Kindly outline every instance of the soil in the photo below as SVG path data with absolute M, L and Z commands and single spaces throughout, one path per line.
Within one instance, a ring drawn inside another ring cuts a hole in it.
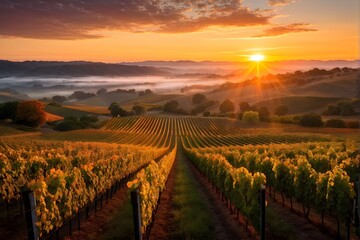
M 176 171 L 178 168 L 178 161 L 177 157 L 167 180 L 165 189 L 161 195 L 160 200 L 157 211 L 154 218 L 153 225 L 150 231 L 149 238 L 150 240 L 153 239 L 155 240 L 160 239 L 167 239 L 170 234 L 176 230 L 176 226 L 174 222 L 174 217 L 172 213 L 172 198 L 175 186 Z
M 127 187 L 122 187 L 112 198 L 108 200 L 108 204 L 105 204 L 105 200 L 103 203 L 103 209 L 95 214 L 90 215 L 88 219 L 85 222 L 81 223 L 81 227 L 79 231 L 74 232 L 72 235 L 65 238 L 67 240 L 94 240 L 98 239 L 101 234 L 106 230 L 106 225 L 111 219 L 115 213 L 117 209 L 123 205 L 127 197 Z
M 276 192 L 276 202 L 270 195 L 269 189 L 267 187 L 267 201 L 270 202 L 271 206 L 278 212 L 279 216 L 295 227 L 296 232 L 301 236 L 305 234 L 301 232 L 305 232 L 309 236 L 307 239 L 337 239 L 337 225 L 335 217 L 325 214 L 324 223 L 325 228 L 323 229 L 321 225 L 321 213 L 316 212 L 314 208 L 311 209 L 308 220 L 303 216 L 303 212 L 302 205 L 293 199 L 293 211 L 291 211 L 291 207 L 289 198 L 284 197 L 285 201 L 283 206 L 281 195 L 279 192 Z M 341 223 L 341 233 L 343 238 L 345 239 L 345 225 Z M 356 237 L 354 233 L 352 233 L 350 239 L 359 239 L 359 237 Z

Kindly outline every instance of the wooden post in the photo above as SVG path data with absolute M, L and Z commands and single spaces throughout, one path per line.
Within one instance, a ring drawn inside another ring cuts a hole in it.
M 22 191 L 22 196 L 24 204 L 26 219 L 27 231 L 28 239 L 31 240 L 37 240 L 39 235 L 38 236 L 38 231 L 36 225 L 36 202 L 34 192 L 26 189 Z
M 265 203 L 266 201 L 265 196 L 265 185 L 261 185 L 261 188 L 259 193 L 260 195 L 260 238 L 261 240 L 265 240 L 266 239 L 265 236 Z
M 133 191 L 131 191 L 131 201 L 133 212 L 134 228 L 135 240 L 142 240 L 141 222 L 140 199 L 139 190 L 137 189 Z

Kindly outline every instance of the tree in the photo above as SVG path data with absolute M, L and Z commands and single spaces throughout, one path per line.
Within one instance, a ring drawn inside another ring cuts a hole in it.
M 68 97 L 70 98 L 68 99 L 71 99 L 84 100 L 84 99 L 96 96 L 94 93 L 86 93 L 82 91 L 76 91 Z
M 221 113 L 233 112 L 235 108 L 234 109 L 234 104 L 228 99 L 227 99 L 220 105 L 219 109 Z
M 309 113 L 309 114 L 302 115 L 300 119 L 299 123 L 301 126 L 312 127 L 319 127 L 323 126 L 323 124 L 322 120 L 321 115 L 313 113 Z
M 97 90 L 96 95 L 102 95 L 107 93 L 107 90 L 104 88 L 99 88 L 101 89 Z
M 11 120 L 15 121 L 17 108 L 19 104 L 19 102 L 17 101 L 13 101 L 11 102 L 7 102 L 0 104 L 0 119 L 13 119 Z
M 64 96 L 63 96 L 55 95 L 57 96 L 53 96 L 52 99 L 54 102 L 58 103 L 62 103 L 66 101 L 68 99 Z
M 173 100 L 166 102 L 163 108 L 164 112 L 176 112 L 178 110 L 179 104 L 176 100 Z
M 124 117 L 129 116 L 129 113 L 125 110 L 121 108 L 118 104 L 119 103 L 113 102 L 108 108 L 110 111 L 112 116 L 114 117 L 121 116 L 119 117 Z
M 138 105 L 134 105 L 136 106 L 133 106 L 132 110 L 134 111 L 136 115 L 140 115 L 145 113 L 146 111 L 145 107 Z
M 192 100 L 193 104 L 200 104 L 206 101 L 207 100 L 205 95 L 198 93 L 194 95 L 193 94 Z
M 250 110 L 250 106 L 248 102 L 241 102 L 239 105 L 240 109 L 240 113 L 241 112 L 249 111 Z
M 284 105 L 280 105 L 282 106 L 277 106 L 279 107 L 275 108 L 274 113 L 275 115 L 280 116 L 286 115 L 288 112 L 288 107 Z
M 270 117 L 269 119 L 270 114 L 269 110 L 265 107 L 260 107 L 258 110 L 260 121 L 267 122 L 271 121 L 270 120 Z
M 17 108 L 16 115 L 16 122 L 20 124 L 26 125 L 32 127 L 37 127 L 45 123 L 46 121 L 46 112 L 45 112 L 43 103 L 39 101 L 35 100 L 30 100 L 32 101 L 26 101 L 20 102 Z

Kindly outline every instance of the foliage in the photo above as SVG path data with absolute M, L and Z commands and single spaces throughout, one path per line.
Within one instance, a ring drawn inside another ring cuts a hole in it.
M 256 111 L 259 113 L 259 117 L 260 121 L 267 122 L 271 121 L 270 120 L 270 114 L 269 110 L 265 107 L 261 107 Z
M 153 215 L 157 206 L 160 193 L 164 190 L 166 181 L 173 165 L 175 159 L 176 151 L 176 146 L 168 155 L 166 155 L 157 163 L 153 161 L 145 168 L 140 171 L 136 176 L 134 180 L 128 182 L 127 185 L 130 191 L 139 188 L 140 192 L 141 218 L 142 223 L 141 224 L 143 233 L 145 232 L 149 224 L 151 223 Z
M 97 90 L 96 95 L 102 95 L 107 93 L 107 89 L 103 88 L 101 88 Z
M 192 103 L 197 105 L 198 104 L 204 103 L 207 99 L 205 95 L 198 93 L 194 95 L 193 95 L 192 99 Z
M 57 103 L 62 103 L 66 101 L 68 99 L 64 96 L 61 96 L 57 95 L 52 97 L 52 101 L 56 102 Z
M 36 100 L 32 100 L 30 101 L 24 101 L 20 102 L 17 108 L 16 115 L 16 123 L 32 127 L 37 127 L 45 123 L 46 119 L 46 113 L 44 109 L 44 104 L 41 102 Z
M 132 110 L 134 111 L 136 115 L 141 115 L 145 113 L 146 113 L 146 108 L 140 105 L 137 105 L 133 106 Z
M 227 99 L 220 105 L 219 109 L 221 113 L 233 112 L 235 109 L 234 104 L 228 99 Z
M 213 100 L 210 100 L 197 104 L 197 106 L 191 110 L 191 114 L 194 115 L 198 114 L 199 113 L 203 112 L 210 107 L 214 105 L 215 105 L 216 102 Z
M 148 95 L 153 94 L 153 91 L 149 89 L 144 90 L 146 91 L 140 91 L 138 95 L 140 96 L 144 96 Z
M 321 115 L 314 113 L 308 113 L 310 114 L 305 114 L 301 116 L 299 123 L 301 126 L 310 127 L 319 127 L 323 126 L 323 124 L 322 120 Z
M 125 110 L 120 107 L 118 103 L 114 102 L 107 108 L 110 110 L 112 116 L 115 117 L 119 116 L 120 117 L 124 117 L 129 116 L 129 113 Z
M 59 123 L 55 125 L 54 129 L 60 131 L 70 131 L 79 129 L 94 128 L 97 126 L 95 124 L 99 121 L 98 117 L 90 115 L 87 116 L 84 116 L 79 119 L 74 117 L 65 117 L 64 120 Z
M 7 102 L 0 104 L 0 119 L 10 119 L 14 121 L 16 118 L 16 114 L 19 103 L 18 101 L 14 101 L 10 102 Z
M 209 111 L 205 111 L 204 113 L 203 111 L 203 116 L 205 117 L 209 117 L 210 116 L 210 112 Z
M 96 96 L 96 94 L 92 93 L 86 93 L 83 91 L 75 91 L 74 93 L 69 96 L 69 99 L 73 99 L 82 100 L 92 97 Z
M 166 102 L 163 108 L 163 111 L 166 112 L 176 112 L 178 110 L 179 104 L 176 100 L 172 100 L 167 102 Z
M 244 112 L 242 116 L 242 120 L 247 123 L 256 123 L 260 121 L 259 114 L 258 112 L 252 111 L 248 111 Z
M 39 228 L 41 236 L 62 225 L 68 218 L 95 199 L 98 195 L 104 192 L 116 182 L 137 170 L 154 159 L 164 154 L 165 149 L 156 149 L 148 147 L 121 146 L 116 144 L 96 143 L 78 143 L 23 140 L 8 140 L 0 145 L 0 176 L 2 180 L 0 184 L 0 196 L 2 200 L 8 202 L 14 199 L 19 199 L 21 187 L 25 186 L 35 192 L 36 202 L 37 227 Z
M 353 103 L 349 101 L 343 101 L 339 102 L 335 105 L 328 105 L 327 109 L 323 112 L 324 115 L 328 115 L 331 116 L 335 115 L 344 116 L 352 116 L 356 114 L 356 112 Z
M 347 127 L 350 128 L 359 128 L 360 126 L 360 125 L 359 121 L 347 121 L 346 124 Z
M 250 106 L 248 102 L 242 102 L 239 104 L 240 110 L 240 112 L 245 112 L 250 110 Z
M 325 127 L 338 128 L 344 128 L 346 127 L 346 123 L 341 119 L 330 119 L 326 121 L 325 126 Z

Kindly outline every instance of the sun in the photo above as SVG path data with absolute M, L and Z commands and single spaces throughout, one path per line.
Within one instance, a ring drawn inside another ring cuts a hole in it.
M 251 55 L 249 58 L 250 61 L 256 62 L 260 62 L 264 60 L 265 58 L 265 56 L 261 54 L 253 54 L 255 55 Z

